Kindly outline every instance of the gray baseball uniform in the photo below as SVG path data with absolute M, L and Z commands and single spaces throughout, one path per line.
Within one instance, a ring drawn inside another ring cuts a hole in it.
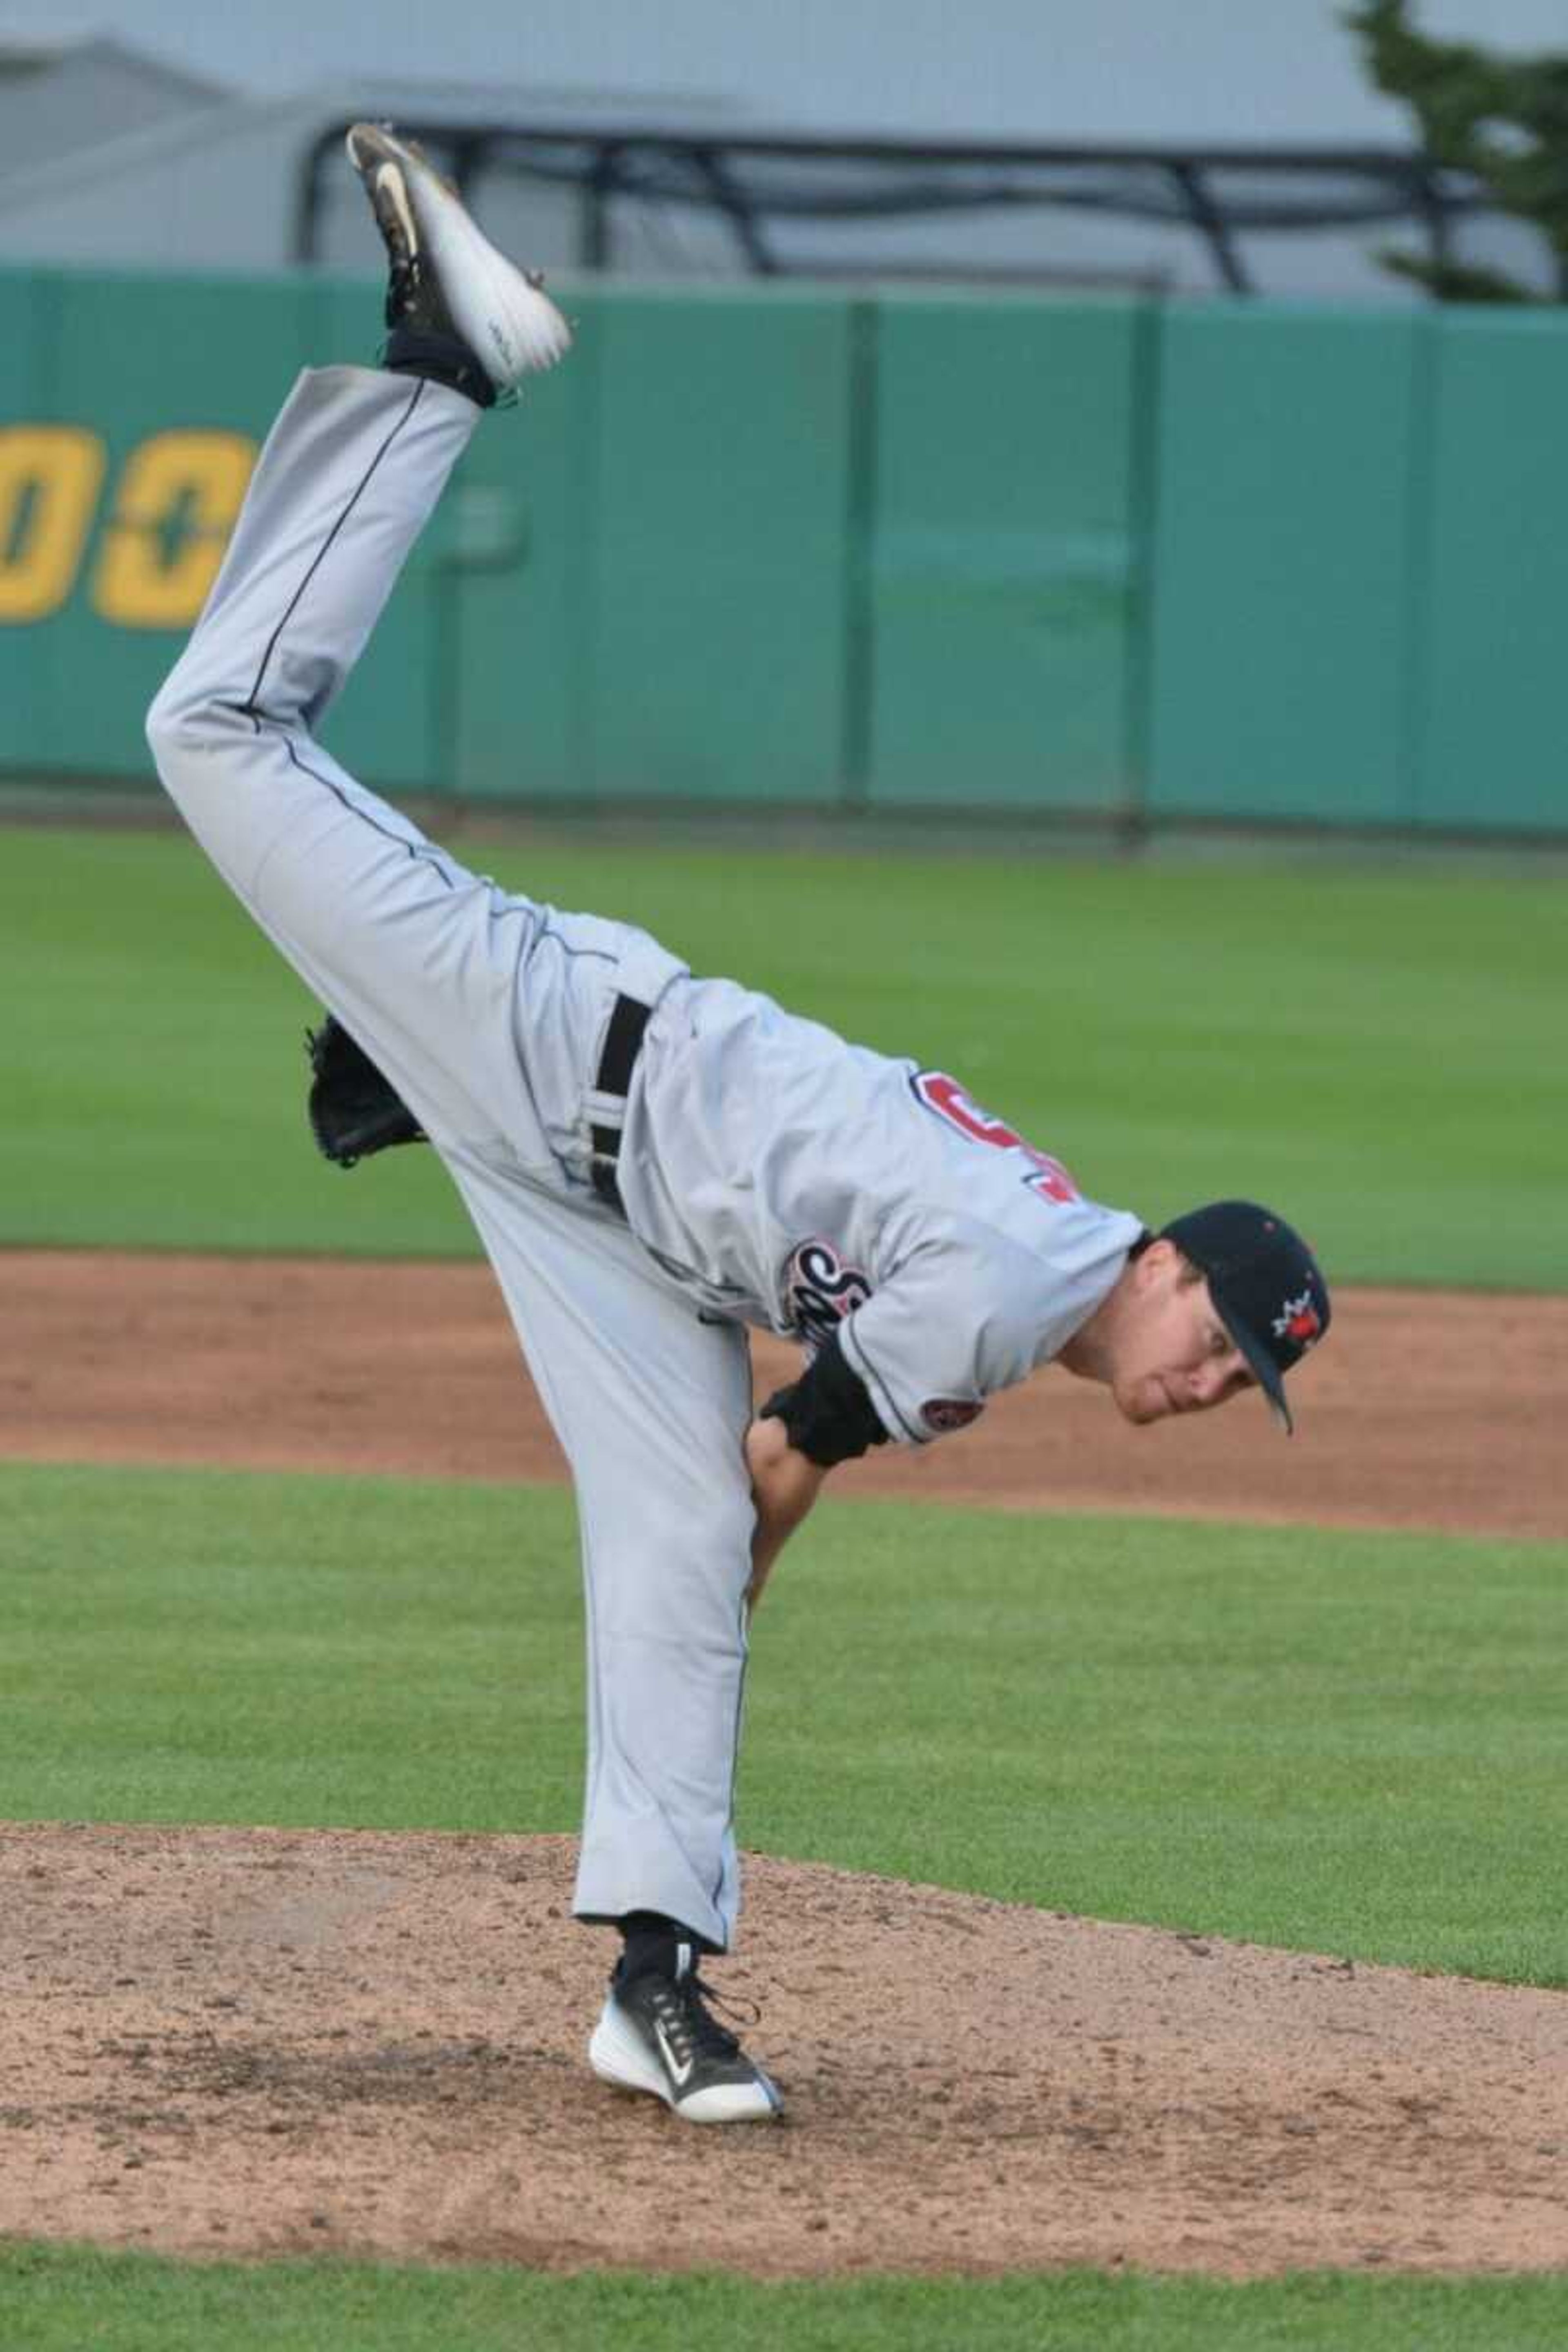
M 193 831 L 259 925 L 395 1084 L 447 1165 L 479 1231 L 574 1476 L 588 1615 L 589 1762 L 576 1906 L 585 1918 L 658 1911 L 726 1948 L 740 1899 L 731 1804 L 747 1640 L 744 1602 L 754 1515 L 742 1444 L 752 1410 L 746 1324 L 789 1333 L 846 1364 L 882 1436 L 920 1444 L 973 1419 L 986 1397 L 1056 1355 L 1112 1286 L 1142 1227 L 1137 1218 L 1081 1200 L 1062 1170 L 971 1102 L 952 1078 L 856 1047 L 730 982 L 700 980 L 640 929 L 515 897 L 464 869 L 322 752 L 312 732 L 361 650 L 480 412 L 437 383 L 340 367 L 302 375 L 268 441 L 207 609 L 148 719 L 160 772 Z

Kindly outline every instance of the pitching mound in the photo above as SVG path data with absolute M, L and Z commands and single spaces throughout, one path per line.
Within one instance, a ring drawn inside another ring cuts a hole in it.
M 425 2261 L 503 2259 L 542 2267 L 731 2265 L 762 2274 L 1131 2264 L 1252 2275 L 1313 2264 L 1472 2270 L 1568 2264 L 1561 2085 L 1568 2076 L 1568 1998 L 1086 1922 L 932 1890 L 753 1859 L 745 1953 L 720 1971 L 725 1990 L 762 2009 L 747 2037 L 786 2087 L 786 2123 L 703 2131 L 598 2084 L 583 2062 L 609 1947 L 570 1922 L 569 1840 L 51 1827 L 0 1829 L 0 1957 L 7 2047 L 0 2110 L 0 2231 L 207 2253 L 326 2252 Z

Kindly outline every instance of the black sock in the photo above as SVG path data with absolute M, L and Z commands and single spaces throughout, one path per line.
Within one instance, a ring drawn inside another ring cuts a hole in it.
M 689 1946 L 693 1964 L 703 1947 L 700 1939 L 684 1926 L 659 1914 L 641 1911 L 625 1915 L 618 1923 L 625 1941 L 623 1973 L 628 1979 L 646 1973 L 658 1973 L 674 1979 L 678 1971 L 680 1945 Z
M 496 398 L 495 386 L 470 348 L 459 339 L 421 332 L 405 326 L 394 327 L 387 340 L 383 364 L 391 372 L 424 377 L 446 384 L 471 399 L 483 409 L 494 406 Z

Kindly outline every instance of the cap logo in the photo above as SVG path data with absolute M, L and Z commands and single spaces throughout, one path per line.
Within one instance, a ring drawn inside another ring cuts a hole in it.
M 1310 1291 L 1294 1299 L 1286 1298 L 1279 1316 L 1274 1318 L 1272 1328 L 1276 1338 L 1284 1338 L 1305 1350 L 1321 1335 L 1322 1324 Z

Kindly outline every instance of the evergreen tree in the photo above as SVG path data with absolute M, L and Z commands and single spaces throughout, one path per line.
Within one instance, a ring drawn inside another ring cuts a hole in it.
M 1568 302 L 1568 52 L 1507 58 L 1468 43 L 1432 40 L 1413 28 L 1408 0 L 1369 0 L 1347 11 L 1345 22 L 1359 36 L 1371 73 L 1380 89 L 1408 103 L 1416 117 L 1426 153 L 1442 166 L 1471 175 L 1485 187 L 1499 209 L 1539 227 L 1553 254 L 1557 300 Z M 1500 271 L 1426 260 L 1412 255 L 1385 251 L 1384 264 L 1445 299 L 1529 302 L 1540 299 L 1528 286 Z

